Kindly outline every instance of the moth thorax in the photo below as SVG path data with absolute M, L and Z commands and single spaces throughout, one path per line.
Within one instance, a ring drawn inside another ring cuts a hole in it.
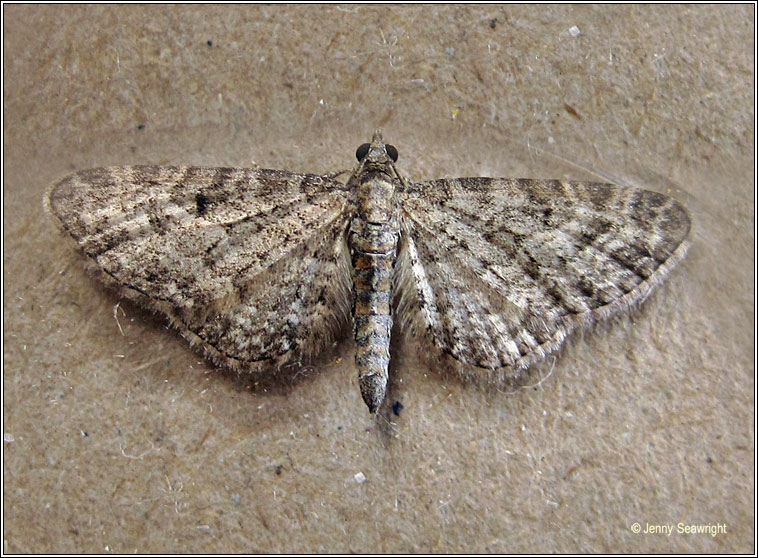
M 359 193 L 359 202 L 361 211 L 365 217 L 366 221 L 370 223 L 387 223 L 392 219 L 393 209 L 393 198 L 395 187 L 393 183 L 380 176 L 375 175 L 361 183 Z

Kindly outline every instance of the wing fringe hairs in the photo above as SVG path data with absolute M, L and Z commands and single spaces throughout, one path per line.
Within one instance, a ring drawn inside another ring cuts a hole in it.
M 390 333 L 394 316 L 404 332 L 427 340 L 465 380 L 489 384 L 511 384 L 530 366 L 556 351 L 571 332 L 618 313 L 644 300 L 686 253 L 691 220 L 685 208 L 673 199 L 655 192 L 606 184 L 525 179 L 459 178 L 410 184 L 396 171 L 397 151 L 377 134 L 356 152 L 358 164 L 346 184 L 325 176 L 266 169 L 187 167 L 115 167 L 83 171 L 65 179 L 50 190 L 46 203 L 107 283 L 128 298 L 168 316 L 185 337 L 218 364 L 241 372 L 274 375 L 284 366 L 313 358 L 353 324 L 360 389 L 372 413 L 383 402 L 388 381 Z

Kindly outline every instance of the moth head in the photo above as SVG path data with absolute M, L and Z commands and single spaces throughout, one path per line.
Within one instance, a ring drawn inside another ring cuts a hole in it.
M 383 143 L 381 134 L 377 131 L 374 135 L 371 143 L 365 143 L 359 146 L 356 152 L 356 159 L 360 162 L 379 163 L 379 164 L 391 162 L 395 163 L 398 159 L 398 151 L 393 145 Z

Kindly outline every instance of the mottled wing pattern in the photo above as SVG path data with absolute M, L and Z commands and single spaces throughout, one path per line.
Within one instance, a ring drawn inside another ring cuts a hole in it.
M 432 181 L 411 185 L 401 194 L 403 238 L 399 263 L 399 313 L 401 321 L 427 333 L 437 347 L 467 365 L 493 370 L 521 369 L 539 360 L 560 346 L 567 334 L 578 325 L 609 315 L 643 297 L 684 254 L 691 221 L 685 208 L 671 198 L 655 192 L 607 184 L 517 179 L 464 178 Z
M 69 177 L 55 187 L 49 197 L 50 208 L 99 269 L 128 296 L 166 313 L 192 342 L 201 343 L 213 358 L 240 370 L 282 363 L 322 347 L 348 321 L 351 283 L 345 233 L 351 211 L 344 185 L 325 177 L 264 169 L 142 166 L 88 170 Z

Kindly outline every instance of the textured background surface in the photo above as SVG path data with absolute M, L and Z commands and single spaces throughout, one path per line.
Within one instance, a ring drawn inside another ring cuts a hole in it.
M 753 552 L 754 433 L 753 292 L 753 6 L 479 7 L 132 7 L 4 6 L 4 524 L 4 550 L 10 552 L 604 552 Z M 353 166 L 355 148 L 377 128 L 400 150 L 400 168 L 414 179 L 478 175 L 611 180 L 671 193 L 691 209 L 694 225 L 690 255 L 640 311 L 571 340 L 559 358 L 534 371 L 548 378 L 537 388 L 502 395 L 464 385 L 418 364 L 421 348 L 412 340 L 396 340 L 392 396 L 406 406 L 399 417 L 371 419 L 359 396 L 349 339 L 303 372 L 304 381 L 263 391 L 215 372 L 160 318 L 119 300 L 87 275 L 79 255 L 42 210 L 42 195 L 52 183 L 75 170 L 104 165 L 178 163 L 261 166 L 324 173 Z M 677 534 L 678 525 L 726 525 L 726 534 Z M 675 526 L 672 536 L 632 533 L 633 523 Z

